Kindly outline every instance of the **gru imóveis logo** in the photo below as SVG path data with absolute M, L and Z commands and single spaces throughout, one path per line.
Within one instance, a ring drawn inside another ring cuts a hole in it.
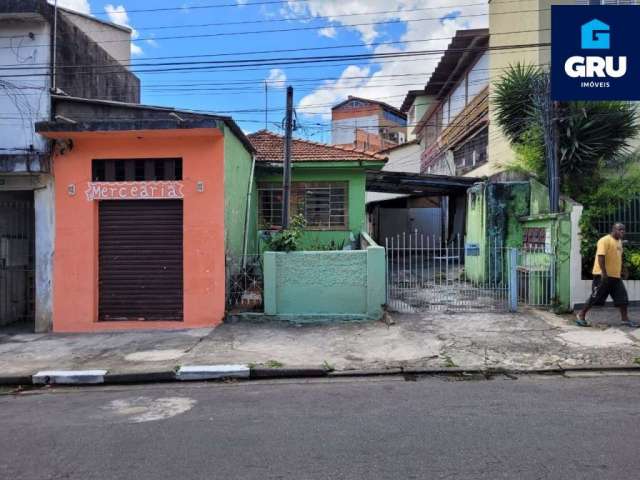
M 626 56 L 615 57 L 613 56 L 601 56 L 589 55 L 587 56 L 573 56 L 566 60 L 565 65 L 565 71 L 568 76 L 572 78 L 621 78 L 626 72 Z M 600 20 L 594 19 L 581 26 L 581 45 L 582 49 L 610 49 L 610 33 L 609 26 Z M 606 82 L 606 85 L 599 85 L 608 89 L 610 84 Z
M 640 7 L 634 6 L 552 6 L 552 60 L 551 64 L 552 96 L 555 100 L 640 100 L 640 92 L 633 82 L 633 78 L 638 78 L 638 63 L 634 59 L 640 59 L 640 55 L 632 48 L 637 41 L 633 32 L 640 19 Z
M 581 30 L 581 45 L 582 49 L 610 49 L 610 26 L 597 19 L 594 19 L 582 25 Z

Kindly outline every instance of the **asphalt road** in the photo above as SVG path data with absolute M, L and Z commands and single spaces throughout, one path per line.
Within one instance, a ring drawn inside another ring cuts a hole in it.
M 506 479 L 515 480 L 538 479 L 640 479 L 640 376 L 585 379 L 544 378 L 496 379 L 489 381 L 455 381 L 429 378 L 411 382 L 398 377 L 361 380 L 327 380 L 224 384 L 168 384 L 126 387 L 58 389 L 18 395 L 0 395 L 0 479 L 133 479 L 137 480 L 248 479 Z

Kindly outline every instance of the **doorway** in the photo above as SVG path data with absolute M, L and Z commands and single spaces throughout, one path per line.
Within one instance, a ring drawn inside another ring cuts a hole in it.
M 16 191 L 14 192 L 0 192 L 0 329 L 21 332 L 33 332 L 35 328 L 35 228 L 34 199 L 33 191 Z

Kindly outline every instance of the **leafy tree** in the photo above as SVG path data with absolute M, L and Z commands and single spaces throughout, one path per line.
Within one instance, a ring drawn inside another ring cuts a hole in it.
M 639 131 L 635 107 L 628 102 L 596 101 L 590 102 L 580 101 L 576 102 L 558 102 L 554 113 L 558 128 L 560 174 L 564 191 L 577 199 L 590 192 L 599 181 L 604 168 L 614 166 L 620 156 L 628 152 L 629 142 Z M 536 100 L 541 85 L 548 85 L 548 73 L 534 66 L 518 64 L 509 67 L 498 82 L 495 93 L 496 118 L 499 125 L 513 146 L 519 161 L 515 168 L 533 173 L 545 180 L 544 141 L 541 119 L 541 108 Z

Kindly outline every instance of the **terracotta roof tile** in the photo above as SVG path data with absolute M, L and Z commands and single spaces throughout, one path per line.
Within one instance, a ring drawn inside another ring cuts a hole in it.
M 304 140 L 292 139 L 292 161 L 297 162 L 347 161 L 386 161 L 387 157 L 371 152 L 366 152 L 360 149 L 323 144 Z M 283 162 L 284 142 L 284 137 L 266 130 L 261 130 L 247 136 L 257 152 L 256 156 L 256 160 L 260 162 Z

